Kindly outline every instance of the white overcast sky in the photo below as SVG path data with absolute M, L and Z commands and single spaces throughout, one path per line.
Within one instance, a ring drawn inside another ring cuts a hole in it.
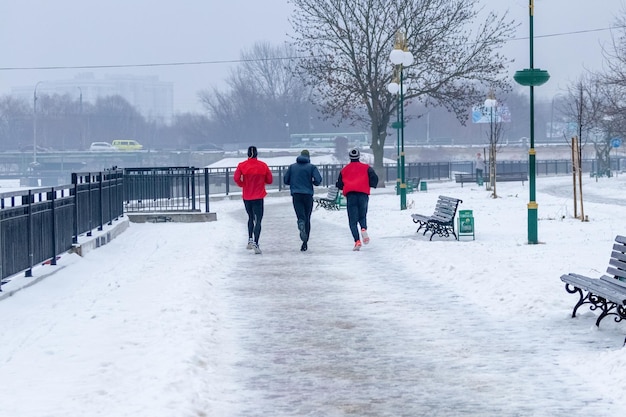
M 20 0 L 0 1 L 0 94 L 9 94 L 12 87 L 34 85 L 39 81 L 70 79 L 82 72 L 92 72 L 98 78 L 110 74 L 157 75 L 160 80 L 174 83 L 175 111 L 201 111 L 196 92 L 212 86 L 223 86 L 223 80 L 242 50 L 261 40 L 277 44 L 287 40 L 291 7 L 286 0 L 230 0 L 226 2 L 214 0 L 183 0 L 163 2 L 148 0 L 109 0 L 105 2 L 88 0 Z M 623 0 L 535 0 L 534 33 L 535 67 L 550 70 L 550 82 L 536 90 L 537 97 L 550 97 L 580 75 L 584 68 L 597 69 L 601 67 L 601 44 L 610 42 L 610 32 L 602 29 L 613 26 L 616 14 L 623 12 Z M 485 7 L 500 11 L 508 9 L 511 17 L 519 22 L 518 37 L 523 39 L 510 42 L 504 52 L 516 61 L 509 72 L 529 67 L 529 27 L 528 0 L 482 0 Z M 43 69 L 9 70 L 5 68 L 34 68 L 54 66 L 64 67 L 178 63 L 179 62 L 216 62 L 212 64 L 172 66 L 85 69 Z M 586 32 L 550 37 L 541 36 L 585 31 Z

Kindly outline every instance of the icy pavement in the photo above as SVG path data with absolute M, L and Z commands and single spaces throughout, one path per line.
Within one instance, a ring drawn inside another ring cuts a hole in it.
M 219 221 L 204 223 L 133 223 L 117 238 L 84 256 L 63 254 L 57 266 L 41 265 L 34 269 L 35 278 L 14 277 L 4 288 L 6 294 L 23 284 L 22 290 L 0 297 L 0 384 L 3 388 L 0 416 L 39 417 L 148 417 L 453 416 L 612 417 L 626 412 L 626 365 L 623 324 L 604 319 L 599 329 L 594 325 L 596 314 L 582 308 L 575 320 L 570 317 L 576 297 L 566 292 L 558 276 L 571 271 L 598 277 L 606 267 L 615 234 L 623 234 L 623 203 L 599 203 L 623 194 L 626 176 L 589 184 L 586 194 L 596 199 L 585 204 L 588 223 L 571 217 L 571 199 L 562 189 L 571 188 L 571 178 L 541 179 L 539 221 L 541 245 L 526 245 L 527 183 L 498 184 L 500 198 L 494 200 L 484 189 L 447 182 L 429 184 L 429 192 L 409 195 L 410 210 L 401 211 L 392 189 L 377 190 L 370 200 L 369 233 L 373 241 L 354 253 L 345 211 L 315 210 L 309 251 L 302 253 L 290 197 L 267 197 L 260 256 L 246 249 L 246 216 L 240 199 L 213 202 Z M 476 220 L 476 240 L 432 239 L 417 234 L 409 213 L 431 213 L 439 194 L 463 198 L 461 209 L 472 209 Z
M 584 343 L 571 329 L 576 323 L 548 317 L 498 317 L 468 301 L 454 286 L 411 268 L 396 255 L 394 237 L 383 239 L 371 232 L 372 243 L 357 253 L 350 251 L 352 245 L 346 218 L 344 227 L 315 218 L 309 252 L 299 254 L 293 237 L 297 234 L 295 219 L 289 205 L 275 205 L 266 209 L 261 240 L 262 256 L 237 251 L 237 268 L 221 282 L 228 311 L 226 318 L 236 336 L 237 354 L 232 377 L 239 390 L 231 415 L 242 416 L 483 416 L 570 416 L 611 415 L 612 402 L 585 387 L 584 381 L 559 366 L 559 359 L 574 345 Z M 454 258 L 454 241 L 439 246 L 450 253 L 441 255 Z

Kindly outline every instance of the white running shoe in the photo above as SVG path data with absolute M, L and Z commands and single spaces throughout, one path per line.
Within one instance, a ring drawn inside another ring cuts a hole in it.
M 255 243 L 253 239 L 249 239 L 249 240 L 246 247 L 247 250 L 251 250 L 255 247 L 254 246 Z
M 253 247 L 255 255 L 256 254 L 262 254 L 262 252 L 258 244 L 257 244 L 253 242 Z
M 363 240 L 363 244 L 367 244 L 366 245 L 369 243 L 370 239 L 368 235 L 367 230 L 364 228 L 362 228 L 361 231 L 361 235 Z

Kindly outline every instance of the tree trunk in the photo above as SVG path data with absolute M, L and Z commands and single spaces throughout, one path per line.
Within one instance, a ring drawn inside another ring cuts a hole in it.
M 384 148 L 385 140 L 387 135 L 386 131 L 386 127 L 389 121 L 389 117 L 386 117 L 380 124 L 382 127 L 372 122 L 371 131 L 372 140 L 370 147 L 374 157 L 374 165 L 373 167 L 379 179 L 378 188 L 384 188 L 387 180 L 386 176 L 386 172 L 383 165 L 384 157 Z

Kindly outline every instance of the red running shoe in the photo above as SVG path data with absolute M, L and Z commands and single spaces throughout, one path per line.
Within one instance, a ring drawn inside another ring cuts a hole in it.
M 369 237 L 366 229 L 362 228 L 361 231 L 362 238 L 363 240 L 363 244 L 367 245 L 369 243 L 370 239 Z

